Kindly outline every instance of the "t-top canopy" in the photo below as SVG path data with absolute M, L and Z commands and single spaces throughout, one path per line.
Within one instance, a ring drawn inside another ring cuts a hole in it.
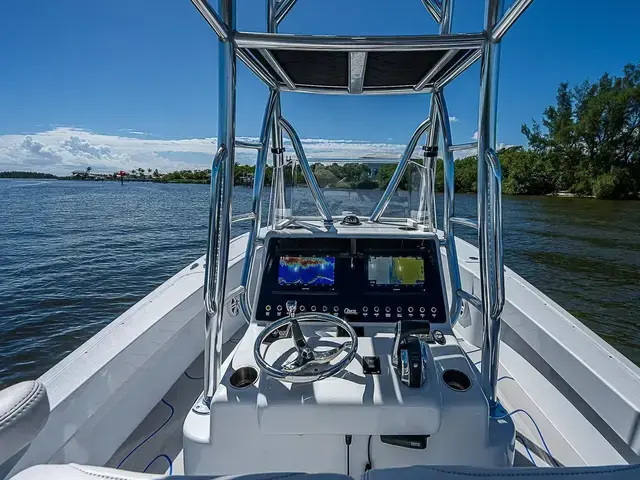
M 237 48 L 243 52 L 243 59 L 247 58 L 276 82 L 279 89 L 287 91 L 342 94 L 407 93 L 418 93 L 428 91 L 434 87 L 442 87 L 480 58 L 484 37 L 480 34 L 446 35 L 430 35 L 414 37 L 361 37 L 309 36 L 243 33 L 237 32 L 235 41 Z

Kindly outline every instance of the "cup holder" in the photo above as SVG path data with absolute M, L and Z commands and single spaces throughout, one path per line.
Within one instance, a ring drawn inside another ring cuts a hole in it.
M 234 371 L 230 378 L 230 385 L 234 388 L 239 389 L 243 389 L 248 387 L 254 384 L 258 377 L 258 371 L 253 367 L 249 366 L 245 366 L 238 369 Z
M 458 391 L 464 391 L 468 390 L 471 386 L 471 380 L 466 374 L 461 371 L 451 369 L 443 372 L 442 377 L 444 382 L 447 386 L 453 390 Z

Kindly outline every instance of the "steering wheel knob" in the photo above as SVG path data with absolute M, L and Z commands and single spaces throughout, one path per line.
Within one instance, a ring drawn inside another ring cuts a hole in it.
M 288 300 L 285 305 L 288 315 L 291 317 L 295 316 L 295 315 L 297 308 L 297 301 L 295 300 Z

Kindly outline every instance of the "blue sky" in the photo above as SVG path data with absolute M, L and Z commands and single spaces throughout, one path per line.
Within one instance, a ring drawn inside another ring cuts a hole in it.
M 213 148 L 211 139 L 216 133 L 217 85 L 217 38 L 188 0 L 31 0 L 4 2 L 0 12 L 0 57 L 3 61 L 0 83 L 0 170 L 17 169 L 64 172 L 87 164 L 104 171 L 138 166 L 164 169 L 206 166 Z M 559 81 L 575 83 L 598 78 L 605 71 L 618 75 L 626 63 L 640 61 L 640 40 L 637 35 L 640 2 L 625 0 L 606 5 L 596 0 L 536 0 L 503 41 L 500 81 L 498 141 L 507 144 L 524 144 L 519 126 L 540 116 L 544 107 L 553 102 Z M 284 94 L 283 113 L 307 141 L 312 155 L 374 151 L 380 149 L 399 152 L 411 133 L 428 112 L 429 95 L 382 97 L 353 96 L 349 97 Z M 370 0 L 300 0 L 280 27 L 283 33 L 359 34 L 410 34 L 435 33 L 437 28 L 419 0 L 374 1 Z M 477 64 L 446 89 L 455 142 L 468 142 L 476 130 L 479 68 Z M 267 90 L 242 64 L 238 79 L 238 136 L 257 136 Z M 453 32 L 481 31 L 484 0 L 456 0 Z M 263 0 L 238 0 L 238 29 L 263 31 L 265 19 Z M 252 154 L 245 152 L 240 160 L 250 161 Z

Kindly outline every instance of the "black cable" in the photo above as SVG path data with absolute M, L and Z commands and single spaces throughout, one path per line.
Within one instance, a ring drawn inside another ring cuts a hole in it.
M 369 435 L 367 449 L 367 456 L 368 460 L 364 470 L 366 472 L 372 469 L 373 467 L 371 457 L 371 445 L 372 435 Z
M 352 435 L 345 435 L 346 453 L 346 475 L 349 476 L 350 474 L 350 446 L 352 442 Z

